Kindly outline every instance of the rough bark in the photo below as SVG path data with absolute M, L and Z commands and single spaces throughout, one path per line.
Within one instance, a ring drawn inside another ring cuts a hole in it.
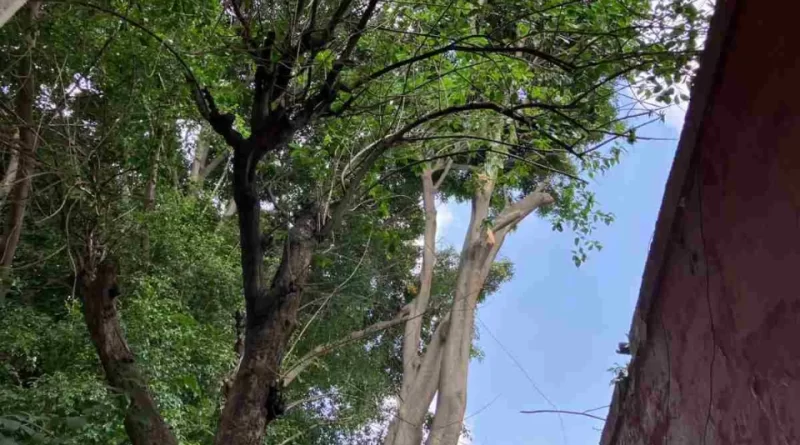
M 261 445 L 265 432 L 265 426 L 280 414 L 280 368 L 287 343 L 296 325 L 296 315 L 316 244 L 316 215 L 310 208 L 296 216 L 285 243 L 280 264 L 271 282 L 266 279 L 261 245 L 260 220 L 261 210 L 254 183 L 258 152 L 266 149 L 254 145 L 257 141 L 247 141 L 234 154 L 234 196 L 238 210 L 244 287 L 247 315 L 244 354 L 224 408 L 215 440 L 217 445 Z
M 159 413 L 156 404 L 149 392 L 143 377 L 137 368 L 134 357 L 127 344 L 115 306 L 115 298 L 117 294 L 116 272 L 110 263 L 99 264 L 95 271 L 84 272 L 82 287 L 85 320 L 110 386 L 128 398 L 129 402 L 124 421 L 126 432 L 134 445 L 170 445 L 178 443 L 172 432 Z
M 16 97 L 16 112 L 20 123 L 19 128 L 18 164 L 14 185 L 11 190 L 10 195 L 11 200 L 7 223 L 0 247 L 0 278 L 4 281 L 8 276 L 19 242 L 27 206 L 29 199 L 34 163 L 34 159 L 37 143 L 37 135 L 34 128 L 33 109 L 36 97 L 36 90 L 34 76 L 34 68 L 32 59 L 36 43 L 37 33 L 34 24 L 38 16 L 40 2 L 31 2 L 27 4 L 26 17 L 26 25 L 28 32 L 24 37 L 27 53 L 19 62 L 19 69 L 16 76 L 21 80 L 21 85 Z M 1 297 L 5 295 L 5 285 L 1 285 L 0 290 Z

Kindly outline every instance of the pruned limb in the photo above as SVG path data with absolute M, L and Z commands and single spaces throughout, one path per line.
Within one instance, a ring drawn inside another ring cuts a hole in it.
M 520 222 L 528 215 L 539 207 L 552 203 L 554 200 L 550 194 L 546 192 L 544 184 L 540 184 L 535 190 L 527 195 L 522 199 L 510 205 L 497 217 L 492 229 L 498 232 L 508 227 L 509 228 Z

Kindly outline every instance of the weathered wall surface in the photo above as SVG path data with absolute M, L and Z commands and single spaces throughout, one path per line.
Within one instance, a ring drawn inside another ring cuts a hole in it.
M 704 60 L 717 68 L 705 67 L 705 79 L 699 79 L 692 105 L 676 162 L 668 184 L 632 333 L 633 358 L 626 383 L 618 386 L 602 441 L 603 445 L 800 444 L 800 21 L 800 3 L 792 1 L 739 0 L 726 2 L 717 13 L 715 55 L 704 55 Z

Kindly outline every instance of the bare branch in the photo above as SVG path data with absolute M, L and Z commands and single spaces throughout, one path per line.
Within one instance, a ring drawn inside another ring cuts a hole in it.
M 442 172 L 433 187 L 436 190 L 438 190 L 442 184 L 449 172 L 453 164 L 453 160 L 452 158 L 448 158 L 446 162 Z
M 532 410 L 530 411 L 520 411 L 520 413 L 527 414 L 553 413 L 558 414 L 565 414 L 583 416 L 591 418 L 602 421 L 605 421 L 606 419 L 601 417 L 590 414 L 587 412 L 581 412 L 561 410 Z
M 202 174 L 203 177 L 206 177 L 223 163 L 227 160 L 229 153 L 226 152 L 220 155 L 215 158 L 203 169 Z
M 342 346 L 370 335 L 403 323 L 407 321 L 409 317 L 409 309 L 407 306 L 393 319 L 376 323 L 364 329 L 353 332 L 341 339 L 330 343 L 318 346 L 301 358 L 298 361 L 283 377 L 283 387 L 287 386 L 296 379 L 298 375 L 310 366 L 316 358 L 323 356 Z

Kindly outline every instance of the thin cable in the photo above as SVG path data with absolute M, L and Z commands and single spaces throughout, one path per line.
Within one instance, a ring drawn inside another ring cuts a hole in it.
M 523 374 L 535 390 L 554 410 L 559 411 L 559 409 L 551 399 L 547 397 L 520 363 L 493 333 L 476 313 L 476 318 L 481 325 L 492 338 L 495 341 L 514 364 Z M 567 437 L 562 415 L 561 413 L 557 413 L 559 418 L 560 426 L 565 445 L 567 442 Z

